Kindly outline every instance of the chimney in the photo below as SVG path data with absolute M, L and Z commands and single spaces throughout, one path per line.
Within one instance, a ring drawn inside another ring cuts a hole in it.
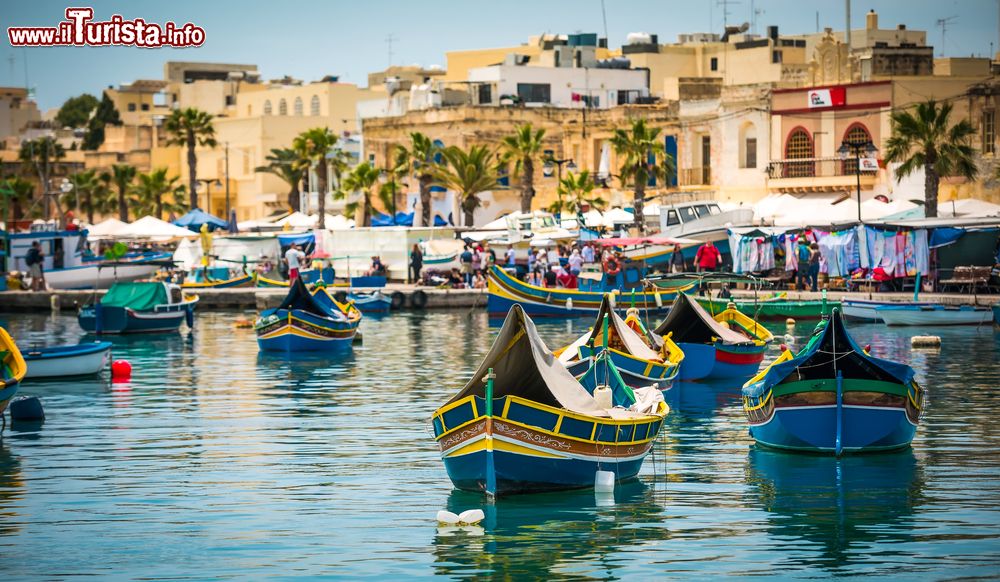
M 901 31 L 905 31 L 906 29 L 906 25 L 904 24 L 899 24 L 898 26 L 898 30 Z
M 866 30 L 878 30 L 878 14 L 872 9 L 867 13 L 866 18 Z

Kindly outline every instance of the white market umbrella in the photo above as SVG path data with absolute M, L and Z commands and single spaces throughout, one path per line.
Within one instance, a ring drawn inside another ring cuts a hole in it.
M 95 239 L 99 238 L 112 237 L 116 235 L 124 229 L 128 227 L 128 223 L 122 221 L 116 218 L 109 218 L 97 224 L 92 226 L 87 229 L 89 237 Z
M 152 216 L 145 216 L 124 228 L 116 234 L 114 238 L 141 239 L 147 239 L 155 241 L 165 241 L 180 238 L 197 237 L 199 234 L 186 228 L 180 227 Z

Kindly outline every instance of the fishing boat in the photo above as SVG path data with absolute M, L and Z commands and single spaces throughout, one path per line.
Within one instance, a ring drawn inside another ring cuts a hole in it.
M 26 374 L 27 366 L 16 344 L 13 339 L 4 328 L 0 327 L 0 420 L 3 424 L 0 428 L 0 432 L 6 423 L 4 413 L 10 401 L 16 395 L 20 383 Z
M 82 328 L 89 333 L 108 334 L 163 332 L 176 332 L 185 320 L 189 328 L 193 328 L 194 312 L 198 302 L 197 295 L 185 295 L 178 285 L 161 282 L 120 282 L 114 284 L 100 300 L 79 309 L 78 320 Z
M 668 336 L 660 346 L 652 345 L 634 307 L 630 308 L 625 321 L 613 310 L 607 297 L 604 298 L 594 328 L 581 336 L 573 343 L 555 352 L 558 358 L 577 379 L 592 391 L 596 385 L 609 383 L 608 373 L 617 374 L 626 385 L 637 388 L 653 385 L 662 391 L 669 390 L 679 372 L 684 353 Z M 612 367 L 593 366 L 601 353 L 606 352 Z
M 333 351 L 350 349 L 362 317 L 361 311 L 350 305 L 339 304 L 322 286 L 310 292 L 300 278 L 292 283 L 286 297 L 277 308 L 264 310 L 254 325 L 260 350 L 265 351 L 298 352 L 303 351 Z
M 28 367 L 25 379 L 41 378 L 66 377 L 96 375 L 108 366 L 112 343 L 105 341 L 100 341 L 76 345 L 56 346 L 27 349 L 22 353 Z
M 200 281 L 186 281 L 180 286 L 184 289 L 217 289 L 228 288 L 249 287 L 255 285 L 255 277 L 253 274 L 243 273 L 237 276 L 222 280 L 217 280 L 211 279 Z
M 972 325 L 986 324 L 992 321 L 993 314 L 990 308 L 977 306 L 965 305 L 958 306 L 935 304 L 914 305 L 910 304 L 897 304 L 889 306 L 881 306 L 876 309 L 877 314 L 886 325 L 913 326 Z
M 772 364 L 745 384 L 742 391 L 744 408 L 750 427 L 750 434 L 759 444 L 782 449 L 828 453 L 888 450 L 907 446 L 914 437 L 923 403 L 923 392 L 914 379 L 914 370 L 906 365 L 874 357 L 857 345 L 848 332 L 839 309 L 834 309 L 830 318 L 820 322 L 808 344 L 796 355 L 787 349 Z
M 389 312 L 392 306 L 392 301 L 391 297 L 377 290 L 372 292 L 364 292 L 354 291 L 347 294 L 347 299 L 351 301 L 354 305 L 364 313 L 385 313 Z
M 653 332 L 661 337 L 670 337 L 684 353 L 680 371 L 680 380 L 748 378 L 757 373 L 769 343 L 774 339 L 771 333 L 757 322 L 731 307 L 717 314 L 713 317 L 690 296 L 682 293 L 674 301 L 668 315 Z
M 13 263 L 9 266 L 10 270 L 28 271 L 24 260 L 33 243 L 40 243 L 44 258 L 42 264 L 46 285 L 53 289 L 108 289 L 117 281 L 127 282 L 150 277 L 162 266 L 171 264 L 171 254 L 151 252 L 129 253 L 113 261 L 92 253 L 88 247 L 87 231 L 37 231 L 10 234 L 11 256 Z
M 621 382 L 591 392 L 574 378 L 546 347 L 522 306 L 513 305 L 488 354 L 465 386 L 432 415 L 433 430 L 446 469 L 455 488 L 485 492 L 490 496 L 593 487 L 598 471 L 613 472 L 616 481 L 635 479 L 661 428 L 668 409 L 659 390 L 653 387 L 632 389 Z
M 752 298 L 731 298 L 727 299 L 719 298 L 697 297 L 697 302 L 708 311 L 713 314 L 723 311 L 732 305 L 741 313 L 759 320 L 783 320 L 789 318 L 800 320 L 819 319 L 832 308 L 841 305 L 836 302 L 829 302 L 825 300 L 787 300 L 787 293 L 777 293 L 756 299 Z
M 882 322 L 882 318 L 878 315 L 877 310 L 882 307 L 886 307 L 900 305 L 900 302 L 882 301 L 866 299 L 843 299 L 841 303 L 842 314 L 847 320 L 874 322 Z M 933 305 L 932 303 L 926 302 L 914 302 L 907 303 L 907 305 Z
M 487 308 L 490 316 L 502 317 L 515 304 L 521 305 L 530 316 L 579 316 L 583 315 L 596 316 L 606 293 L 541 287 L 523 282 L 499 267 L 493 265 L 488 274 L 488 299 Z M 645 291 L 641 290 L 635 291 L 612 292 L 612 301 L 614 309 L 622 309 L 632 305 L 647 314 L 665 314 L 669 309 L 669 304 L 680 291 Z

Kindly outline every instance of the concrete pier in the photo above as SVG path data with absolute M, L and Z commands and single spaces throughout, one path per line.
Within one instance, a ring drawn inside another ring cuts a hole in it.
M 63 310 L 74 311 L 80 306 L 90 303 L 104 294 L 104 290 L 51 290 L 42 292 L 18 291 L 0 292 L 0 311 L 6 312 Z M 198 310 L 259 310 L 276 307 L 287 294 L 287 288 L 248 288 L 204 289 L 192 291 L 199 296 Z M 423 309 L 461 308 L 470 309 L 485 307 L 487 296 L 485 290 L 428 288 L 411 285 L 391 284 L 380 290 L 388 296 L 399 291 L 406 298 L 402 309 L 417 309 L 412 299 L 415 293 L 420 291 L 426 294 L 426 304 Z M 370 289 L 353 289 L 357 291 L 370 291 Z

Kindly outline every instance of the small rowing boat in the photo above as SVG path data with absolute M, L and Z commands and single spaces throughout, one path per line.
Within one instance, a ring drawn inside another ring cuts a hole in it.
M 635 479 L 661 428 L 668 409 L 659 390 L 653 387 L 632 390 L 620 382 L 592 393 L 579 383 L 546 347 L 521 306 L 512 306 L 488 354 L 465 386 L 432 415 L 433 430 L 446 470 L 455 488 L 485 492 L 488 496 L 593 487 L 599 471 L 613 472 L 616 481 Z
M 89 333 L 110 334 L 165 332 L 177 331 L 184 320 L 193 329 L 194 312 L 198 302 L 198 296 L 186 296 L 178 285 L 159 282 L 118 282 L 113 285 L 102 298 L 95 303 L 82 307 L 77 317 L 82 328 Z
M 959 306 L 936 304 L 895 304 L 883 306 L 876 308 L 877 314 L 886 325 L 913 326 L 973 325 L 988 324 L 993 318 L 993 312 L 987 307 L 964 305 Z
M 29 349 L 22 353 L 28 367 L 25 379 L 41 378 L 84 376 L 97 374 L 107 367 L 110 357 L 112 342 L 99 341 L 76 345 L 56 346 Z
M 555 352 L 559 359 L 578 380 L 592 390 L 596 385 L 609 383 L 608 373 L 616 373 L 624 383 L 635 389 L 652 385 L 663 391 L 668 390 L 677 376 L 684 356 L 681 350 L 669 337 L 664 338 L 661 346 L 652 345 L 637 315 L 637 310 L 631 307 L 625 320 L 615 313 L 606 297 L 602 304 L 594 327 L 571 344 Z M 596 365 L 598 357 L 607 350 L 611 367 Z
M 322 286 L 310 292 L 299 277 L 292 284 L 286 297 L 277 308 L 264 310 L 254 325 L 260 350 L 265 351 L 295 352 L 304 351 L 334 351 L 350 349 L 362 317 L 361 311 L 349 304 L 345 305 L 338 302 Z
M 186 281 L 180 286 L 184 289 L 213 289 L 232 288 L 253 286 L 255 283 L 255 277 L 251 274 L 244 273 L 238 276 L 223 280 Z
M 742 392 L 744 410 L 750 425 L 750 434 L 759 444 L 782 449 L 840 454 L 846 451 L 858 452 L 894 449 L 907 446 L 914 437 L 923 403 L 923 392 L 914 379 L 914 370 L 906 365 L 873 357 L 849 335 L 839 310 L 835 308 L 830 319 L 820 322 L 808 344 L 797 354 L 787 349 L 768 367 L 744 385 Z
M 354 305 L 364 313 L 385 313 L 389 312 L 392 306 L 392 298 L 377 290 L 369 293 L 356 291 L 347 294 L 347 299 L 351 301 Z
M 683 380 L 735 378 L 749 378 L 758 371 L 768 345 L 773 339 L 772 334 L 759 323 L 730 307 L 713 317 L 689 295 L 680 294 L 675 300 L 668 315 L 653 332 L 657 335 L 671 338 L 684 353 L 679 376 Z
M 3 414 L 11 400 L 17 392 L 20 383 L 27 371 L 27 366 L 16 344 L 13 339 L 4 328 L 0 327 L 0 419 L 5 424 L 5 418 Z

